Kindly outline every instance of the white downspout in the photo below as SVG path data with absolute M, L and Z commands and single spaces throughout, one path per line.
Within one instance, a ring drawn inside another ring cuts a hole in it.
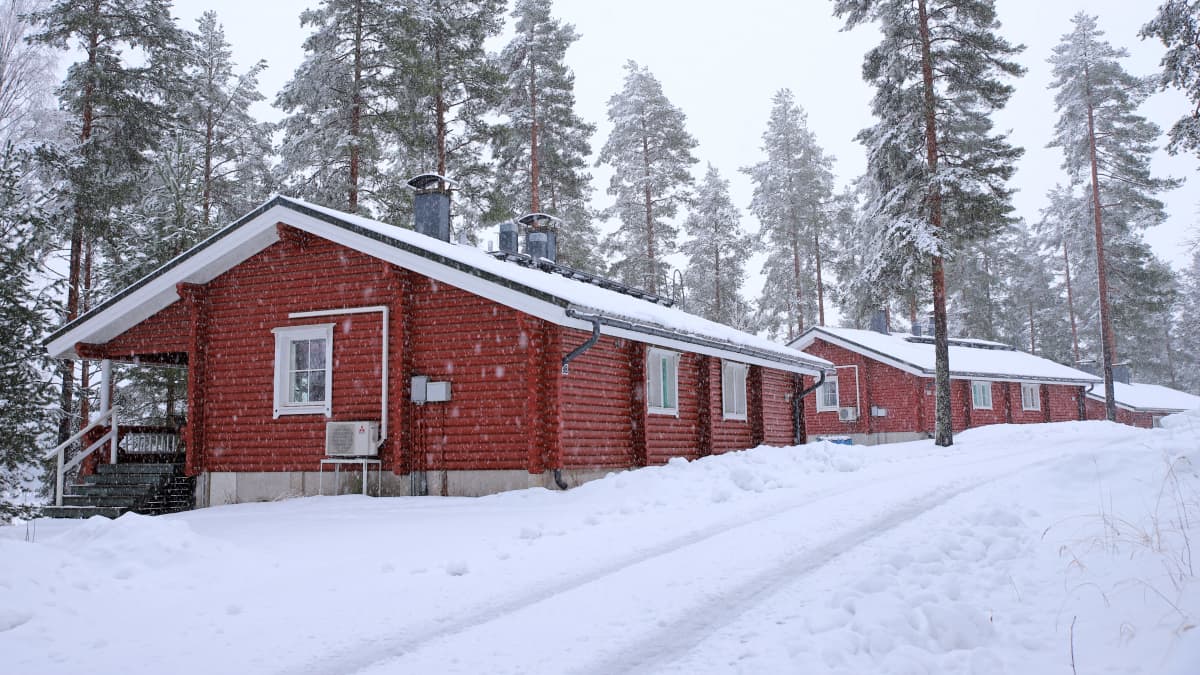
M 381 412 L 380 421 L 380 438 L 376 447 L 381 447 L 388 437 L 388 389 L 389 367 L 389 336 L 390 312 L 388 306 L 368 306 L 362 307 L 289 313 L 288 319 L 297 319 L 355 314 L 382 313 L 382 319 Z

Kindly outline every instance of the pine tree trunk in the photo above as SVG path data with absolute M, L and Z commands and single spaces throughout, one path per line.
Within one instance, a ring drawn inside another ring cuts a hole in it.
M 1068 306 L 1072 340 L 1074 361 L 1077 365 L 1080 359 L 1076 315 L 1073 298 L 1069 257 L 1067 244 L 1065 236 L 1062 238 L 1065 272 L 1065 277 Z
M 1028 304 L 1030 340 L 1030 354 L 1036 354 L 1036 341 L 1034 316 L 1035 316 L 1033 303 L 1032 302 Z
M 361 89 L 362 69 L 363 15 L 362 0 L 358 0 L 355 5 L 354 64 L 352 90 L 352 101 L 349 125 L 350 144 L 348 202 L 348 211 L 352 213 L 357 211 L 358 199 L 358 187 L 361 157 L 361 119 L 362 97 Z M 444 175 L 444 171 L 439 171 L 440 175 Z
M 441 78 L 442 66 L 440 45 L 434 45 L 434 62 L 432 66 L 438 75 L 435 90 L 435 111 L 437 162 L 437 173 L 442 176 L 447 176 L 447 152 L 446 148 L 447 128 L 446 118 L 448 110 L 445 100 L 444 86 Z
M 80 287 L 85 225 L 88 218 L 83 195 L 76 194 L 73 220 L 71 229 L 66 316 L 68 322 L 75 320 L 80 314 Z M 88 65 L 89 75 L 84 85 L 82 101 L 82 125 L 79 144 L 86 155 L 92 133 L 94 110 L 95 83 L 94 72 L 96 67 L 99 36 L 94 30 L 89 36 L 88 47 Z M 60 421 L 58 442 L 65 442 L 73 433 L 70 420 L 74 406 L 74 360 L 66 359 L 60 369 L 61 384 L 60 401 L 63 416 Z M 91 9 L 91 17 L 98 17 L 101 10 L 99 0 L 94 0 Z
M 646 290 L 653 295 L 657 295 L 657 280 L 656 251 L 654 233 L 654 224 L 652 214 L 652 192 L 650 184 L 650 165 L 649 142 L 647 135 L 643 126 L 642 142 L 644 181 L 643 191 L 645 218 L 646 252 L 648 264 L 648 281 Z
M 530 75 L 529 80 L 531 135 L 531 211 L 536 213 L 541 211 L 539 194 L 540 172 L 539 160 L 538 127 L 537 92 L 536 83 L 536 68 L 533 57 L 533 41 L 531 36 L 526 51 L 526 56 L 529 62 Z
M 1113 376 L 1113 363 L 1116 357 L 1114 339 L 1109 311 L 1107 279 L 1105 260 L 1101 205 L 1098 181 L 1098 165 L 1089 69 L 1085 62 L 1084 68 L 1085 100 L 1087 116 L 1090 165 L 1092 185 L 1091 186 L 1095 234 L 1100 316 L 1101 322 L 1103 372 L 1105 391 L 1106 416 L 1109 421 L 1116 421 L 1116 409 Z
M 814 228 L 814 244 L 815 266 L 817 290 L 818 302 L 818 326 L 825 326 L 824 296 L 822 272 L 822 263 L 820 233 L 819 226 Z
M 790 234 L 793 263 L 793 275 L 795 295 L 795 308 L 796 334 L 798 335 L 804 332 L 804 321 L 803 316 L 801 271 L 800 258 L 800 247 L 798 239 L 798 235 L 794 226 Z
M 714 282 L 715 304 L 712 319 L 718 321 L 723 321 L 722 308 L 720 250 L 719 245 L 714 245 Z
M 932 257 L 932 276 L 934 316 L 936 405 L 935 444 L 944 447 L 953 445 L 953 436 L 951 412 L 948 341 L 945 282 L 942 256 L 940 252 Z M 928 12 L 925 0 L 917 0 L 921 52 L 921 65 L 924 93 L 925 136 L 928 168 L 931 176 L 936 176 L 938 164 L 937 130 L 935 112 L 935 99 Z M 934 230 L 940 230 L 942 225 L 942 210 L 940 190 L 934 185 L 929 196 L 930 222 Z

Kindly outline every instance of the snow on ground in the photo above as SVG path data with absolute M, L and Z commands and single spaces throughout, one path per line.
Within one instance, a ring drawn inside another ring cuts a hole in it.
M 946 450 L 924 442 L 862 448 L 819 443 L 795 448 L 766 448 L 619 474 L 564 492 L 528 490 L 476 499 L 325 497 L 219 507 L 166 517 L 47 521 L 0 529 L 0 662 L 12 673 L 616 673 L 1071 673 L 1072 653 L 1078 673 L 1161 673 L 1194 675 L 1200 671 L 1200 559 L 1200 450 L 1200 412 L 1168 418 L 1165 429 L 1143 430 L 1102 422 L 987 427 L 962 434 Z

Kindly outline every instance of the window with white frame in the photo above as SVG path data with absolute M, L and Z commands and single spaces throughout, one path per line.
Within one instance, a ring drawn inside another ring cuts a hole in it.
M 992 383 L 988 381 L 971 381 L 973 409 L 992 409 Z
M 1035 411 L 1040 410 L 1040 384 L 1035 384 L 1023 383 L 1021 386 L 1021 393 L 1022 409 L 1028 411 Z
M 722 361 L 722 383 L 723 417 L 727 419 L 747 420 L 747 378 L 748 366 L 741 363 Z
M 839 383 L 836 375 L 828 375 L 816 392 L 817 408 L 818 412 L 827 411 L 837 411 L 839 408 Z
M 647 355 L 647 367 L 646 386 L 648 411 L 652 413 L 678 415 L 678 353 L 659 349 L 649 349 Z
M 333 324 L 273 328 L 275 342 L 274 416 L 298 414 L 318 414 L 331 415 L 332 384 L 332 360 Z

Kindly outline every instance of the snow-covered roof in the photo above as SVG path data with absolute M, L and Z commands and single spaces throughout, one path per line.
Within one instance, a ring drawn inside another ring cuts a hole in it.
M 1200 397 L 1164 386 L 1151 384 L 1114 382 L 1114 396 L 1118 406 L 1135 411 L 1154 411 L 1177 412 L 1200 409 Z M 1104 391 L 1100 386 L 1088 393 L 1089 398 L 1096 400 L 1103 401 L 1105 397 Z
M 1051 383 L 1090 384 L 1100 382 L 1099 378 L 1083 371 L 994 342 L 970 339 L 952 339 L 949 348 L 950 375 L 954 379 L 978 379 Z M 885 334 L 868 330 L 825 327 L 811 327 L 789 345 L 796 349 L 804 350 L 820 339 L 886 363 L 904 371 L 923 377 L 933 377 L 935 370 L 935 359 L 932 338 L 901 333 Z
M 593 319 L 599 319 L 603 334 L 790 371 L 814 374 L 832 365 L 817 357 L 799 353 L 778 343 L 669 307 L 577 279 L 503 261 L 475 247 L 442 241 L 404 228 L 279 195 L 52 334 L 45 343 L 52 358 L 73 357 L 76 343 L 105 343 L 179 299 L 176 289 L 178 283 L 204 284 L 279 240 L 276 224 L 281 223 L 346 246 L 563 326 L 591 331 Z

